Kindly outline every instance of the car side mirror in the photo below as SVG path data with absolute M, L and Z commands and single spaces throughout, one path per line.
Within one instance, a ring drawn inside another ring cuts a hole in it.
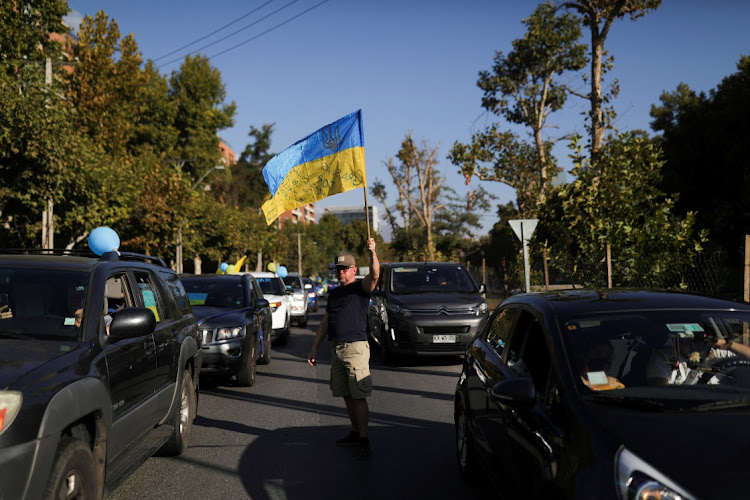
M 494 385 L 491 392 L 491 399 L 498 404 L 515 405 L 530 405 L 536 400 L 536 392 L 532 380 L 526 377 L 516 377 L 501 381 Z
M 257 309 L 268 308 L 269 304 L 268 300 L 263 298 L 264 299 L 258 298 L 260 299 L 256 299 L 254 303 L 254 307 Z
M 155 330 L 156 322 L 154 314 L 151 309 L 139 307 L 128 307 L 122 309 L 112 316 L 112 321 L 109 328 L 109 337 L 118 339 L 133 338 L 151 334 Z

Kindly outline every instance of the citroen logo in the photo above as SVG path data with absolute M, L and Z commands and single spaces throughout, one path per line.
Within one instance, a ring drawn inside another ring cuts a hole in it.
M 448 314 L 448 311 L 446 307 L 441 305 L 438 309 L 437 312 L 439 314 Z

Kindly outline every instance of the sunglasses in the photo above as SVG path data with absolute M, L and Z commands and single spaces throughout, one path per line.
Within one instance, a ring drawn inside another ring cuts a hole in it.
M 355 266 L 335 266 L 335 269 L 337 272 L 342 271 L 346 271 L 349 269 L 353 268 Z

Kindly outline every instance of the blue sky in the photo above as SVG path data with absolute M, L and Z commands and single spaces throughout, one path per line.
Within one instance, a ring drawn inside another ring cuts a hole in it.
M 383 161 L 395 156 L 407 132 L 433 148 L 438 147 L 439 169 L 449 185 L 464 195 L 468 187 L 446 156 L 455 141 L 466 142 L 495 118 L 486 115 L 480 105 L 481 93 L 476 86 L 478 71 L 491 69 L 496 50 L 510 52 L 512 40 L 524 36 L 523 19 L 532 13 L 538 2 L 522 0 L 379 0 L 375 2 L 344 0 L 284 0 L 241 2 L 234 0 L 183 0 L 179 3 L 148 0 L 70 0 L 72 25 L 84 15 L 93 15 L 100 9 L 116 20 L 123 34 L 133 33 L 145 60 L 154 59 L 166 75 L 177 69 L 185 55 L 236 31 L 242 31 L 201 51 L 222 74 L 228 100 L 237 103 L 235 126 L 220 133 L 239 156 L 247 143 L 249 127 L 275 122 L 271 151 L 278 152 L 326 124 L 360 108 L 363 112 L 368 183 L 383 180 L 389 188 L 389 200 L 397 196 Z M 628 18 L 616 22 L 604 47 L 616 58 L 611 76 L 620 80 L 620 94 L 614 106 L 618 114 L 616 125 L 620 130 L 649 129 L 649 110 L 663 91 L 672 91 L 682 81 L 698 92 L 715 88 L 725 76 L 734 73 L 741 54 L 750 55 L 750 2 L 743 0 L 665 0 L 658 10 L 632 23 Z M 586 102 L 572 96 L 566 111 L 552 116 L 548 123 L 559 126 L 553 134 L 584 133 Z M 318 218 L 326 207 L 363 205 L 362 189 L 340 194 L 316 203 Z M 516 200 L 513 190 L 498 183 L 482 182 L 482 187 L 498 196 L 495 204 Z M 205 36 L 261 6 L 259 10 L 218 33 L 171 56 L 156 60 L 178 48 Z M 484 235 L 497 219 L 494 209 L 482 218 Z M 554 150 L 562 165 L 569 166 L 563 144 Z M 585 91 L 580 80 L 570 83 Z M 380 205 L 369 195 L 370 205 Z M 480 185 L 476 178 L 469 189 Z

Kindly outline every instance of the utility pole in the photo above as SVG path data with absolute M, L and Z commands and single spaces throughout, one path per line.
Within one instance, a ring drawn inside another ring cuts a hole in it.
M 298 272 L 301 278 L 302 274 L 302 267 L 301 242 L 301 233 L 297 233 L 298 245 Z
M 52 193 L 48 191 L 47 198 L 47 209 L 42 212 L 42 248 L 54 248 L 53 206 Z M 45 83 L 48 89 L 51 89 L 52 79 L 52 60 L 48 57 L 45 61 Z

